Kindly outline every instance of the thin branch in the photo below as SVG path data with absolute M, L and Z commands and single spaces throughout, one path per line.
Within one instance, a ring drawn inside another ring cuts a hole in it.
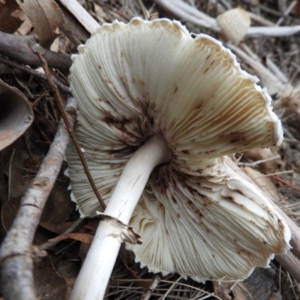
M 37 52 L 38 56 L 39 56 L 44 68 L 46 76 L 51 87 L 54 93 L 56 102 L 59 110 L 63 119 L 64 120 L 72 140 L 79 156 L 81 162 L 90 184 L 99 202 L 103 209 L 105 209 L 106 205 L 103 200 L 95 184 L 87 165 L 86 160 L 80 146 L 72 127 L 73 127 L 68 121 L 68 120 L 65 115 L 61 98 L 59 91 L 57 87 L 54 83 L 47 63 L 42 54 L 38 51 Z
M 36 77 L 41 79 L 47 81 L 47 79 L 46 75 L 31 68 L 25 66 L 18 63 L 2 57 L 0 55 L 0 65 L 1 63 L 25 72 Z M 71 94 L 69 87 L 63 84 L 58 80 L 54 77 L 53 80 L 56 85 L 64 92 L 70 94 Z
M 63 232 L 59 235 L 64 235 L 72 232 L 78 227 L 86 220 L 84 219 L 80 218 L 76 221 L 68 228 Z M 39 249 L 42 250 L 46 250 L 53 247 L 57 244 L 59 243 L 58 239 L 57 241 L 48 241 L 40 245 L 39 244 Z
M 69 139 L 68 131 L 63 121 L 61 120 L 54 140 L 37 174 L 21 201 L 21 205 L 16 217 L 2 244 L 0 249 L 1 269 L 1 282 L 2 290 L 6 300 L 36 300 L 34 285 L 33 270 L 33 260 L 42 253 L 37 248 L 32 246 L 32 244 L 36 229 L 39 223 L 42 211 L 55 182 L 63 161 L 65 152 Z M 73 98 L 69 98 L 67 102 L 66 111 L 68 122 L 72 125 L 74 121 L 76 112 L 76 104 Z
M 0 31 L 0 55 L 8 57 L 13 60 L 25 65 L 35 66 L 33 67 L 41 66 L 41 62 L 38 56 L 32 49 L 31 44 L 37 44 L 33 36 L 19 36 L 11 34 L 4 33 Z M 68 71 L 70 67 L 72 62 L 70 56 L 62 53 L 58 53 L 45 49 L 40 46 L 43 50 L 44 55 L 45 59 L 50 67 L 56 68 L 64 71 Z

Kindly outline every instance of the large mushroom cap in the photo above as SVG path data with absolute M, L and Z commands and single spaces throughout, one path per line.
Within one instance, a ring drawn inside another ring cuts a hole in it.
M 249 181 L 241 176 L 225 155 L 258 147 L 266 147 L 280 144 L 282 137 L 281 123 L 271 109 L 271 100 L 266 91 L 256 85 L 257 79 L 241 70 L 233 54 L 213 38 L 201 34 L 193 38 L 179 22 L 162 19 L 147 22 L 135 17 L 128 25 L 118 22 L 103 25 L 86 44 L 79 49 L 80 54 L 75 57 L 70 76 L 72 91 L 78 103 L 80 113 L 77 120 L 76 133 L 86 156 L 91 173 L 102 197 L 107 202 L 125 164 L 139 146 L 152 136 L 158 133 L 163 136 L 173 155 L 171 162 L 157 167 L 153 172 L 131 221 L 131 225 L 143 237 L 144 245 L 130 246 L 136 254 L 136 259 L 153 271 L 174 272 L 202 279 L 223 279 L 226 275 L 239 279 L 246 277 L 256 266 L 267 266 L 274 253 L 285 253 L 291 232 L 262 193 Z M 82 215 L 93 216 L 100 207 L 89 184 L 74 148 L 70 144 L 67 155 L 73 193 Z

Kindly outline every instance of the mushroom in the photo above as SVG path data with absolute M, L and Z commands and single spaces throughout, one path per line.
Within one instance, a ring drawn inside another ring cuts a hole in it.
M 175 272 L 199 280 L 245 279 L 256 266 L 267 267 L 274 254 L 283 254 L 289 247 L 290 231 L 274 207 L 263 194 L 238 168 L 228 156 L 234 152 L 280 144 L 282 140 L 281 122 L 271 109 L 271 99 L 267 92 L 256 84 L 258 79 L 241 70 L 233 54 L 218 41 L 204 34 L 199 34 L 193 38 L 179 22 L 166 19 L 146 21 L 134 17 L 128 25 L 118 21 L 102 25 L 87 43 L 79 48 L 79 55 L 75 56 L 70 77 L 72 91 L 78 103 L 79 111 L 75 130 L 96 185 L 107 206 L 103 214 L 93 242 L 73 290 L 72 299 L 100 299 L 103 295 L 121 243 L 127 240 L 127 248 L 132 249 L 138 262 L 153 272 L 171 273 Z M 92 191 L 74 148 L 71 144 L 67 152 L 70 178 L 74 197 L 82 216 L 94 217 L 97 210 L 104 211 Z M 138 236 L 136 232 L 143 238 L 142 245 Z
M 251 23 L 251 21 L 249 13 L 243 9 L 239 7 L 236 8 L 228 10 L 219 15 L 217 19 L 217 23 L 225 37 L 231 41 L 235 44 L 238 44 L 243 40 L 247 33 L 250 27 Z

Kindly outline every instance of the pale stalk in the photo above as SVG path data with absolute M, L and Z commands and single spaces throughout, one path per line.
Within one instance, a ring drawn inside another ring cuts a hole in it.
M 104 214 L 117 219 L 124 224 L 128 224 L 132 214 L 141 196 L 147 182 L 152 171 L 157 165 L 170 161 L 171 154 L 165 141 L 162 136 L 156 135 L 148 140 L 140 149 L 138 149 L 128 162 L 125 167 L 104 213 Z M 110 277 L 120 246 L 123 241 L 120 233 L 120 229 L 115 226 L 114 223 L 105 219 L 100 222 L 90 249 L 78 277 L 71 295 L 71 300 L 98 300 L 103 299 L 108 281 Z
M 175 0 L 171 1 L 167 0 L 155 0 L 156 3 L 171 12 L 177 17 L 184 20 L 200 26 L 208 28 L 216 32 L 221 31 L 215 19 L 198 10 L 198 9 L 186 3 L 181 0 Z M 300 31 L 300 24 L 295 26 L 274 26 L 250 27 L 247 32 L 246 37 L 250 37 L 271 36 L 275 37 L 290 36 L 296 34 Z

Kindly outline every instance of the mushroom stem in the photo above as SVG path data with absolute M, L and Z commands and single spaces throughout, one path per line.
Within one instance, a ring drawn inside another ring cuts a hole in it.
M 104 213 L 103 220 L 100 222 L 91 246 L 76 282 L 70 300 L 77 300 L 87 299 L 92 300 L 98 300 L 103 298 L 120 246 L 127 233 L 131 234 L 126 228 L 124 231 L 124 226 L 113 220 L 116 219 L 124 224 L 128 224 L 132 214 L 141 196 L 147 182 L 152 171 L 157 165 L 170 161 L 172 155 L 164 138 L 160 135 L 156 135 L 151 138 L 140 148 L 135 153 L 127 163 L 122 173 L 110 200 Z M 104 216 L 110 216 L 110 219 Z

